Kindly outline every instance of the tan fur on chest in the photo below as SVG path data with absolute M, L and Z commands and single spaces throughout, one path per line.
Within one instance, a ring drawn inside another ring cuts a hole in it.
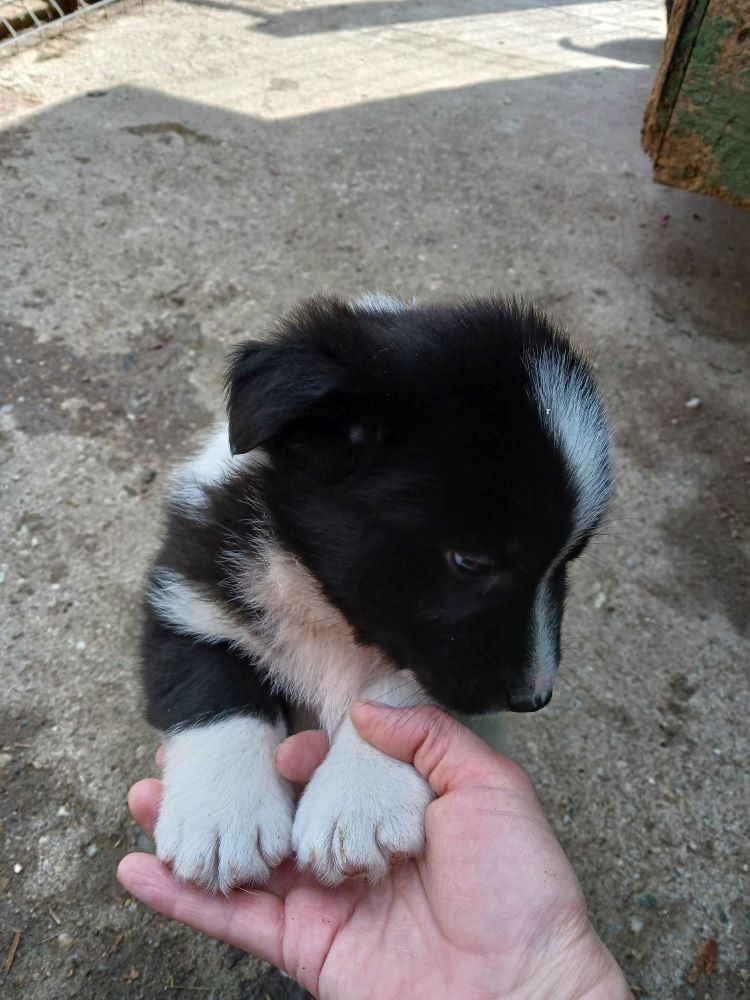
M 328 602 L 314 578 L 298 560 L 269 543 L 258 550 L 251 562 L 246 561 L 237 581 L 243 604 L 260 617 L 253 629 L 260 641 L 253 646 L 269 676 L 287 696 L 316 713 L 320 725 L 332 733 L 353 702 L 375 681 L 396 673 L 394 667 L 379 650 L 357 644 L 351 628 L 341 613 Z

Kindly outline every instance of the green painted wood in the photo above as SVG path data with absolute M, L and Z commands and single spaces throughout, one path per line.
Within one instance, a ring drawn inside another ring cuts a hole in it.
M 675 6 L 663 62 L 647 113 L 644 129 L 644 146 L 652 155 L 656 180 L 717 196 L 734 203 L 750 206 L 750 1 L 739 0 L 684 0 Z
M 657 121 L 663 131 L 668 127 L 688 66 L 708 5 L 708 0 L 693 0 L 687 7 L 676 41 L 669 67 L 656 109 Z

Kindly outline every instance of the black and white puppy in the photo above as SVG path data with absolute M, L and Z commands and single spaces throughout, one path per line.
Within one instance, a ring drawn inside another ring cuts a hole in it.
M 395 857 L 417 854 L 423 846 L 423 816 L 432 794 L 414 768 L 385 756 L 358 737 L 347 715 L 352 702 L 364 696 L 399 705 L 434 702 L 456 712 L 535 711 L 549 702 L 557 674 L 567 566 L 581 552 L 605 512 L 612 493 L 608 424 L 589 366 L 560 333 L 535 310 L 493 298 L 422 307 L 379 294 L 348 302 L 329 297 L 309 300 L 283 320 L 270 340 L 245 342 L 233 353 L 227 375 L 228 422 L 176 476 L 169 499 L 167 534 L 150 581 L 142 653 L 150 722 L 165 733 L 164 798 L 156 827 L 157 853 L 178 876 L 227 893 L 237 884 L 265 881 L 273 867 L 290 854 L 327 884 L 361 872 L 377 878 Z M 294 812 L 292 790 L 275 770 L 274 753 L 298 708 L 313 714 L 332 744 Z

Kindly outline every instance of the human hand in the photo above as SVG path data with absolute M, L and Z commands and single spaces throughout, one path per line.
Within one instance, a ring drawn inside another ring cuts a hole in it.
M 278 966 L 318 997 L 345 1000 L 377 998 L 500 998 L 616 1000 L 631 996 L 619 967 L 591 928 L 580 886 L 542 811 L 528 777 L 518 765 L 497 754 L 445 713 L 432 707 L 396 709 L 360 702 L 351 712 L 359 734 L 384 752 L 413 764 L 438 795 L 426 812 L 426 847 L 424 855 L 393 868 L 385 880 L 374 886 L 355 878 L 336 888 L 326 888 L 287 861 L 261 891 L 240 889 L 228 897 L 207 895 L 193 885 L 177 882 L 155 857 L 133 853 L 122 860 L 117 875 L 124 887 L 156 911 L 248 951 Z M 289 780 L 305 781 L 325 754 L 325 737 L 311 732 L 290 737 L 277 751 L 277 767 Z M 159 804 L 161 783 L 151 778 L 133 785 L 128 801 L 135 820 L 152 831 Z

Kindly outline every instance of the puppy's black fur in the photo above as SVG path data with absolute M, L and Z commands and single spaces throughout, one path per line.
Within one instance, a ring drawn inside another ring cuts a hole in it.
M 178 476 L 170 498 L 167 535 L 152 576 L 142 658 L 151 723 L 166 731 L 245 713 L 275 724 L 303 701 L 330 727 L 347 705 L 333 705 L 327 670 L 345 674 L 357 648 L 372 652 L 373 662 L 414 675 L 429 699 L 455 711 L 536 710 L 549 701 L 558 667 L 567 567 L 581 551 L 607 509 L 612 490 L 608 427 L 590 367 L 558 330 L 536 310 L 492 298 L 421 307 L 378 295 L 352 303 L 331 297 L 309 300 L 282 321 L 269 339 L 242 344 L 233 352 L 226 376 L 228 427 Z M 350 634 L 351 645 L 326 658 L 327 620 Z M 301 679 L 311 657 L 320 663 L 318 677 Z M 351 699 L 362 694 L 352 674 Z
M 200 584 L 235 617 L 245 615 L 227 578 L 226 555 L 239 547 L 251 551 L 260 519 L 283 548 L 299 559 L 352 626 L 359 642 L 380 647 L 398 668 L 410 668 L 437 702 L 459 711 L 480 712 L 526 704 L 533 663 L 532 609 L 539 581 L 574 533 L 576 486 L 566 456 L 544 423 L 529 375 L 529 359 L 548 352 L 560 359 L 563 374 L 575 370 L 593 395 L 590 369 L 559 332 L 536 311 L 493 299 L 396 311 L 360 311 L 336 298 L 311 300 L 287 318 L 270 342 L 249 342 L 235 350 L 226 376 L 230 447 L 237 456 L 264 446 L 271 462 L 254 472 L 206 488 L 207 512 L 200 522 L 173 505 L 166 543 L 157 562 Z M 239 695 L 226 672 L 198 664 L 193 676 L 201 697 L 186 696 L 187 678 L 164 685 L 165 659 L 185 663 L 185 656 L 164 654 L 165 627 L 150 624 L 144 650 L 153 723 L 162 726 L 265 699 L 258 689 Z M 604 511 L 613 479 L 603 452 L 597 515 L 555 569 L 550 582 L 551 626 L 557 658 L 568 563 L 579 554 Z M 487 559 L 488 572 L 465 573 L 449 559 L 452 551 Z M 184 696 L 187 708 L 170 710 L 168 690 Z M 224 693 L 210 691 L 209 677 L 220 678 Z

